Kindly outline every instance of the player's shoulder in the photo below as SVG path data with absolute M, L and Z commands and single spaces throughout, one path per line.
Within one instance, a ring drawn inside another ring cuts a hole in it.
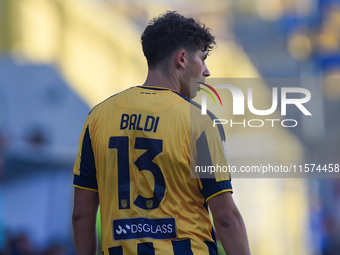
M 89 114 L 94 113 L 98 111 L 100 111 L 106 108 L 108 107 L 106 106 L 113 104 L 117 97 L 125 96 L 129 96 L 126 94 L 129 94 L 132 89 L 136 87 L 131 87 L 127 89 L 126 89 L 115 94 L 111 96 L 99 103 L 93 107 Z
M 190 117 L 195 117 L 193 118 L 200 117 L 200 118 L 202 117 L 201 112 L 201 105 L 189 98 L 177 92 L 173 91 L 172 90 L 173 94 L 174 94 L 183 99 L 181 102 L 180 108 L 184 106 L 190 110 Z
M 213 113 L 208 110 L 206 110 L 206 114 L 203 114 L 202 111 L 202 106 L 198 103 L 184 96 L 183 97 L 190 105 L 190 118 L 194 121 L 198 121 L 201 123 L 209 122 L 213 122 L 214 119 L 218 119 L 217 118 Z

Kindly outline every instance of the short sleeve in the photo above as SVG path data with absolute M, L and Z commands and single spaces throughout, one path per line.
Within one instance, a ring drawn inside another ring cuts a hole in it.
M 206 201 L 224 192 L 233 192 L 232 188 L 231 181 L 227 159 L 226 152 L 225 140 L 223 128 L 218 126 L 217 124 L 214 128 L 211 124 L 207 129 L 203 131 L 199 137 L 196 142 L 197 158 L 196 170 L 200 179 L 201 185 L 201 191 Z
M 97 191 L 98 189 L 96 175 L 96 171 L 95 160 L 91 142 L 90 134 L 89 129 L 89 115 L 82 130 L 82 131 L 79 143 L 79 148 L 76 160 L 73 171 L 74 175 L 73 186 L 79 188 L 93 191 Z

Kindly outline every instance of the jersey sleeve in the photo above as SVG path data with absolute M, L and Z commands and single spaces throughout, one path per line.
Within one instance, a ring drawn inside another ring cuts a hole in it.
M 199 137 L 196 142 L 197 158 L 197 163 L 196 163 L 201 186 L 201 191 L 206 201 L 224 192 L 233 192 L 231 183 L 231 179 L 228 165 L 226 152 L 225 137 L 223 129 L 221 125 L 217 125 L 214 127 L 211 125 L 203 131 Z
M 79 148 L 76 160 L 73 171 L 74 175 L 73 186 L 82 189 L 94 191 L 98 191 L 97 181 L 96 176 L 96 169 L 94 155 L 92 147 L 89 129 L 89 116 L 88 116 L 83 128 L 80 138 L 79 144 Z

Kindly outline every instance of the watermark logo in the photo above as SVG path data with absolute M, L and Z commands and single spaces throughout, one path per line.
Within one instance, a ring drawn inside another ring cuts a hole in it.
M 311 94 L 308 90 L 304 88 L 290 87 L 281 88 L 281 115 L 286 115 L 286 106 L 289 104 L 293 104 L 297 106 L 301 110 L 304 115 L 313 115 L 301 104 L 307 103 L 311 98 Z M 227 88 L 231 92 L 233 99 L 233 115 L 244 115 L 244 95 L 241 89 L 236 86 L 227 84 L 217 84 L 214 88 Z M 253 114 L 258 115 L 269 115 L 273 113 L 277 109 L 278 101 L 278 89 L 274 87 L 272 90 L 272 105 L 270 109 L 264 110 L 257 110 L 253 105 L 253 97 L 252 88 L 248 88 L 248 108 Z M 305 95 L 305 98 L 288 99 L 287 96 L 288 93 L 301 93 Z M 206 96 L 202 95 L 202 115 L 206 115 L 206 109 L 207 103 Z M 221 99 L 216 91 L 212 86 L 202 83 L 201 84 L 209 87 L 218 97 L 222 105 Z M 213 99 L 216 105 L 216 102 L 211 93 L 204 89 L 200 88 L 209 94 Z
M 203 94 L 202 97 L 202 114 L 205 115 L 207 110 L 207 103 L 206 94 Z M 218 98 L 221 105 L 222 107 L 222 102 L 220 97 L 216 90 L 211 86 L 203 82 L 196 82 L 198 83 L 205 86 L 210 89 L 210 90 L 214 92 L 214 93 L 217 97 Z M 216 101 L 214 97 L 208 90 L 201 87 L 196 87 L 199 89 L 206 92 L 213 100 L 215 104 L 216 105 L 217 105 Z
M 304 115 L 308 116 L 312 115 L 303 104 L 309 102 L 311 98 L 311 94 L 309 90 L 299 87 L 281 87 L 281 98 L 281 115 L 284 116 L 287 114 L 287 105 L 295 105 Z M 220 102 L 222 107 L 222 101 L 216 89 L 227 89 L 231 92 L 233 105 L 233 115 L 245 115 L 245 96 L 242 90 L 238 87 L 234 85 L 228 84 L 217 84 L 213 87 L 205 83 L 200 82 L 198 83 L 205 86 L 215 93 Z M 278 106 L 278 102 L 279 96 L 277 87 L 272 87 L 272 104 L 269 109 L 261 110 L 255 108 L 253 102 L 253 88 L 248 86 L 247 91 L 247 105 L 250 112 L 256 115 L 260 116 L 264 116 L 272 114 L 275 112 Z M 203 94 L 201 98 L 201 114 L 206 116 L 207 112 L 207 99 L 206 94 Z M 297 125 L 297 121 L 293 119 L 289 119 L 287 120 L 283 120 L 282 126 L 287 127 L 293 127 Z M 255 125 L 249 124 L 250 127 L 261 127 L 265 124 L 263 120 L 255 119 L 250 121 L 251 123 L 255 122 L 259 122 L 259 125 Z M 213 100 L 216 106 L 217 105 L 216 101 L 211 92 L 206 89 L 198 87 L 199 89 L 205 91 Z M 225 124 L 229 122 L 223 119 L 216 119 L 213 124 Z M 300 95 L 298 98 L 289 98 L 287 97 L 293 93 Z M 279 119 L 266 119 L 265 121 L 270 121 L 272 124 L 272 128 L 274 125 L 274 121 L 279 121 Z M 294 122 L 294 125 L 285 125 L 286 121 Z M 245 119 L 244 122 L 237 124 L 245 124 Z

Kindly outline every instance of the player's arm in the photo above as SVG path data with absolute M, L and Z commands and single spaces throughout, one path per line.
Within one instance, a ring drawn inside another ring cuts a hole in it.
M 76 253 L 78 255 L 93 255 L 97 254 L 96 220 L 96 217 L 99 203 L 98 188 L 96 176 L 96 168 L 89 128 L 89 115 L 83 128 L 79 144 L 79 149 L 74 168 L 73 170 L 74 176 L 73 184 L 75 188 L 74 191 L 74 206 L 72 219 L 74 234 L 74 238 Z
M 250 255 L 250 251 L 245 226 L 243 220 L 232 198 L 232 186 L 229 172 L 219 171 L 211 173 L 207 171 L 204 173 L 198 173 L 201 185 L 201 191 L 208 204 L 214 219 L 214 225 L 219 236 L 225 251 L 229 255 Z M 227 166 L 226 150 L 224 130 L 221 125 L 214 126 L 211 124 L 202 132 L 196 142 L 197 156 L 197 160 L 196 165 L 209 167 L 210 166 Z
M 83 255 L 97 255 L 97 246 L 96 223 L 96 218 L 99 202 L 98 192 L 76 188 L 74 190 L 74 206 L 72 218 L 72 221 L 74 233 L 74 240 L 75 244 L 76 254 Z
M 224 192 L 208 200 L 208 204 L 212 214 L 213 215 L 214 225 L 224 248 L 225 252 L 229 255 L 250 255 L 250 251 L 247 236 L 246 229 L 241 215 L 233 200 L 231 192 Z

